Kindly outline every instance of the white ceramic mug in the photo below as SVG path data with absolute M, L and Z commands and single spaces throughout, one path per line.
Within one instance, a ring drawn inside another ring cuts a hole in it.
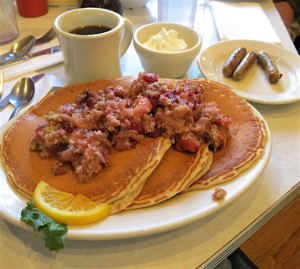
M 133 34 L 133 27 L 131 22 L 118 14 L 109 10 L 97 8 L 83 8 L 68 11 L 62 14 L 55 19 L 53 26 L 59 40 L 63 55 L 67 79 L 67 83 L 71 83 L 95 80 L 100 79 L 110 79 L 122 76 L 120 63 L 120 59 L 127 50 L 131 42 Z M 84 26 L 90 26 L 92 25 L 101 25 L 112 29 L 102 33 L 85 35 L 69 33 L 75 29 Z

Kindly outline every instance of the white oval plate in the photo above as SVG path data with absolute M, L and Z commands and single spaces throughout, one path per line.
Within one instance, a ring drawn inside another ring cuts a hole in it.
M 266 104 L 285 104 L 295 102 L 300 100 L 300 56 L 278 45 L 259 41 L 247 40 L 230 40 L 219 42 L 205 49 L 201 54 L 198 60 L 198 65 L 202 74 L 209 79 L 225 84 L 231 87 L 233 91 L 246 100 L 257 103 Z M 277 65 L 282 77 L 278 83 L 274 84 L 269 83 L 267 78 L 262 68 L 257 64 L 255 64 L 241 81 L 236 81 L 230 78 L 223 77 L 222 68 L 225 61 L 230 54 L 239 47 L 245 47 L 249 51 L 260 52 L 258 51 L 263 50 L 270 55 Z
M 212 194 L 215 187 L 199 191 L 193 191 L 181 194 L 165 202 L 148 208 L 122 212 L 108 217 L 102 221 L 91 225 L 81 226 L 69 226 L 67 238 L 81 240 L 104 240 L 129 238 L 149 235 L 171 230 L 182 227 L 213 213 L 221 210 L 232 202 L 246 191 L 256 180 L 263 171 L 267 164 L 271 153 L 271 135 L 267 124 L 259 112 L 253 108 L 254 113 L 263 120 L 266 126 L 268 137 L 263 156 L 251 167 L 240 175 L 235 179 L 221 185 L 219 185 L 227 191 L 227 196 L 223 201 L 217 202 L 212 200 Z M 21 211 L 26 205 L 27 200 L 15 192 L 8 182 L 6 177 L 4 165 L 0 164 L 0 216 L 9 222 L 24 229 L 32 229 L 20 221 Z M 3 141 L 4 134 L 14 121 L 12 120 L 2 128 L 0 134 L 0 141 Z

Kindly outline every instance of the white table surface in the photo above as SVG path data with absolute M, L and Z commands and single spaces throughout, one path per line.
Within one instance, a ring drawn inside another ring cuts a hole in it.
M 211 268 L 228 255 L 288 202 L 300 192 L 300 106 L 298 102 L 293 104 L 272 106 L 252 104 L 263 115 L 271 130 L 273 141 L 273 146 L 270 160 L 264 172 L 252 186 L 240 197 L 224 209 L 180 229 L 150 236 L 130 239 L 103 241 L 86 241 L 66 240 L 66 249 L 57 253 L 51 253 L 44 247 L 42 242 L 31 232 L 25 231 L 0 218 L 0 268 L 128 268 Z M 66 8 L 50 8 L 49 13 L 42 17 L 31 19 L 18 17 L 18 21 L 21 37 L 31 34 L 41 35 L 52 25 L 53 19 Z M 203 37 L 203 49 L 219 40 L 208 6 L 203 13 L 202 9 L 198 9 L 195 27 Z M 281 20 L 271 1 L 267 0 L 262 2 L 264 10 L 281 40 L 284 47 L 294 52 L 296 51 Z M 149 1 L 146 8 L 138 11 L 125 10 L 124 16 L 132 20 L 136 26 L 157 20 L 156 1 Z M 121 60 L 123 75 L 136 76 L 142 69 L 132 45 Z M 46 74 L 55 75 L 63 84 L 65 80 L 63 65 L 59 64 L 43 70 Z M 195 61 L 186 76 L 193 77 L 203 77 L 199 70 Z M 0 54 L 4 53 L 12 45 L 0 46 Z M 56 44 L 56 39 L 50 44 Z M 12 83 L 13 79 L 6 82 Z

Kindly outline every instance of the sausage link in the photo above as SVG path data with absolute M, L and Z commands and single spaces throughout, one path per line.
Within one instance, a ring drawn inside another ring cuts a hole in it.
M 232 52 L 225 62 L 223 67 L 222 70 L 223 73 L 225 77 L 230 77 L 232 76 L 234 71 L 238 65 L 240 61 L 244 58 L 247 53 L 247 51 L 245 48 L 241 47 Z
M 248 71 L 254 64 L 257 58 L 257 54 L 254 52 L 249 52 L 242 60 L 239 64 L 235 70 L 233 74 L 233 79 L 238 81 L 244 78 L 244 77 Z
M 280 74 L 276 64 L 273 61 L 269 55 L 263 51 L 260 51 L 257 55 L 257 59 L 258 63 L 264 70 L 270 83 L 274 84 L 277 83 L 282 76 L 282 74 Z

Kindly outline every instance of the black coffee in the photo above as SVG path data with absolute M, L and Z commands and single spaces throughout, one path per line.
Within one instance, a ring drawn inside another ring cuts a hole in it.
M 78 27 L 68 32 L 72 33 L 70 34 L 85 35 L 91 35 L 103 33 L 108 31 L 112 29 L 106 26 L 100 25 L 86 25 L 88 26 L 84 26 Z

